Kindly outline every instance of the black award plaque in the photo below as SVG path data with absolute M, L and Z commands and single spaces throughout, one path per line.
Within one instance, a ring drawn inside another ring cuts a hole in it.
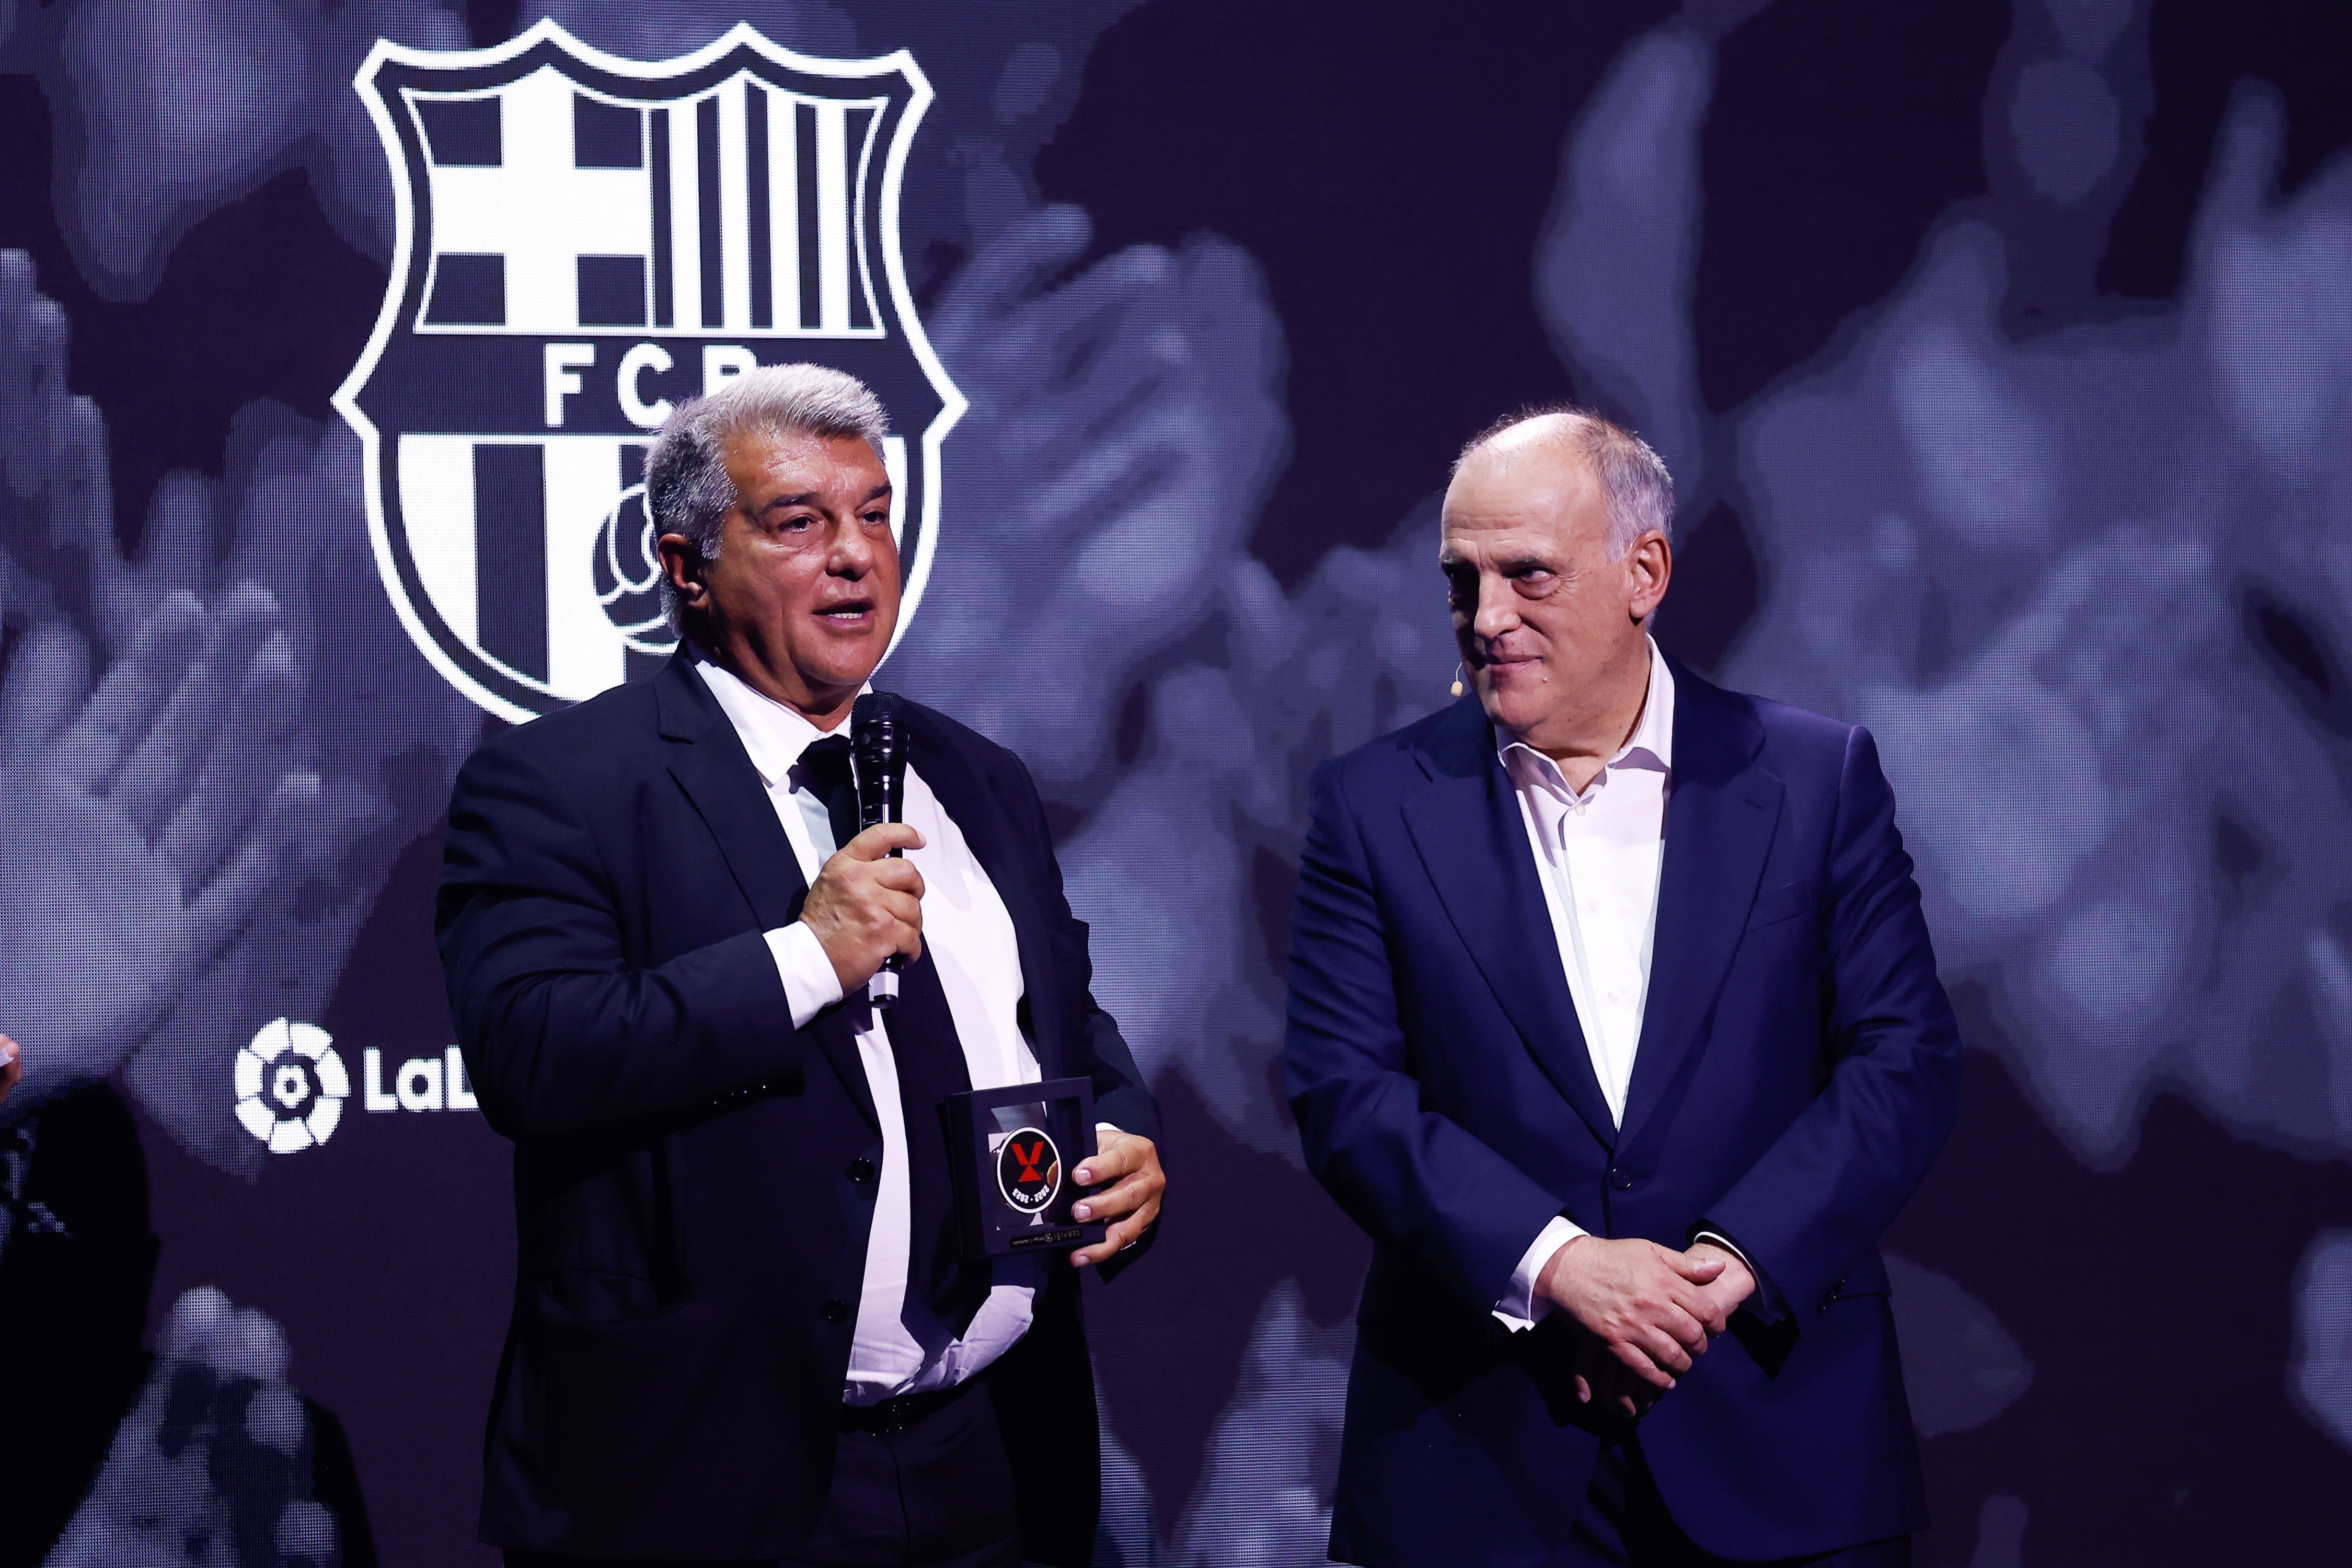
M 1066 1250 L 1102 1241 L 1107 1229 L 1103 1222 L 1077 1222 L 1071 1210 L 1083 1194 L 1071 1173 L 1097 1151 L 1091 1082 L 1082 1078 L 1068 1078 L 951 1094 L 943 1105 L 965 1257 L 975 1259 L 1017 1253 Z

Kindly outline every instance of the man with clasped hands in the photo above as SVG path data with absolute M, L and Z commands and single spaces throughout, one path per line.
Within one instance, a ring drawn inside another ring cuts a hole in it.
M 1161 1204 L 1155 1106 L 1114 1023 L 1091 999 L 1087 928 L 1069 912 L 1039 795 L 1019 759 L 931 710 L 908 703 L 904 821 L 859 831 L 846 744 L 852 705 L 890 644 L 901 597 L 879 403 L 850 376 L 803 363 L 753 370 L 673 412 L 647 458 L 646 496 L 683 642 L 660 674 L 500 735 L 467 763 L 452 802 L 437 925 L 453 1009 L 483 1112 L 514 1144 L 520 1276 L 487 1438 L 483 1532 L 516 1565 L 584 1561 L 977 1565 L 1088 1563 L 1099 1504 L 1098 1427 L 1073 1264 L 1114 1272 L 1148 1237 Z M 1109 1221 L 1106 1240 L 1071 1255 L 961 1261 L 940 1106 L 945 1094 L 1045 1078 L 1092 1080 L 1101 1152 L 1076 1170 L 1080 1218 Z M 869 1007 L 866 982 L 892 954 L 908 960 L 895 1006 Z
M 1671 578 L 1672 482 L 1655 454 L 1628 432 L 1583 412 L 1558 409 L 1507 420 L 1465 447 L 1444 499 L 1441 561 L 1472 698 L 1318 768 L 1293 928 L 1285 1078 L 1311 1168 L 1375 1242 L 1349 1390 L 1330 1555 L 1360 1564 L 1906 1563 L 1924 1497 L 1877 1239 L 1918 1184 L 1955 1122 L 1960 1049 L 1873 740 L 1864 730 L 1714 687 L 1659 652 L 1646 629 Z

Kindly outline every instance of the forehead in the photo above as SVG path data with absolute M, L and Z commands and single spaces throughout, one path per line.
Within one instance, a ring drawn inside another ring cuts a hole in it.
M 861 500 L 874 486 L 887 483 L 882 464 L 868 442 L 856 436 L 826 437 L 803 431 L 753 428 L 736 432 L 723 438 L 719 447 L 725 467 L 739 487 L 780 488 L 793 490 L 854 489 Z
M 1486 555 L 1559 552 L 1601 537 L 1607 522 L 1600 489 L 1586 466 L 1570 453 L 1526 450 L 1501 460 L 1480 456 L 1465 463 L 1448 487 L 1443 508 L 1442 557 L 1448 559 Z

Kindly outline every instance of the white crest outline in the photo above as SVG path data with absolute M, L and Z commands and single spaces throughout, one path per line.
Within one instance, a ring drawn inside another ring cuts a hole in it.
M 900 230 L 900 192 L 915 135 L 936 93 L 908 47 L 858 60 L 808 56 L 770 41 L 749 22 L 740 22 L 698 50 L 657 62 L 636 61 L 603 51 L 578 39 L 551 17 L 543 17 L 530 28 L 494 47 L 463 50 L 427 49 L 378 37 L 352 79 L 386 154 L 394 203 L 395 237 L 386 296 L 361 356 L 330 401 L 362 441 L 365 510 L 379 577 L 411 641 L 442 677 L 485 710 L 519 725 L 541 714 L 488 689 L 441 646 L 406 595 L 387 521 L 383 491 L 382 433 L 358 402 L 399 324 L 417 236 L 413 179 L 390 103 L 377 88 L 377 74 L 388 61 L 424 69 L 485 68 L 504 64 L 546 43 L 590 68 L 652 84 L 690 75 L 744 47 L 791 71 L 845 80 L 899 75 L 911 92 L 885 157 L 878 212 L 886 285 L 910 351 L 942 404 L 922 434 L 923 494 L 915 561 L 903 568 L 899 618 L 883 660 L 887 664 L 919 609 L 938 546 L 944 485 L 941 447 L 970 405 L 938 357 L 920 321 L 906 276 Z

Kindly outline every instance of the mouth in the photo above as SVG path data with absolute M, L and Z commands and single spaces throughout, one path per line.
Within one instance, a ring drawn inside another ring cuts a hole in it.
M 1534 657 L 1514 657 L 1499 654 L 1489 654 L 1479 665 L 1491 678 L 1502 678 L 1533 669 L 1540 662 Z
M 814 612 L 816 619 L 831 627 L 843 630 L 861 630 L 872 625 L 876 617 L 874 602 L 865 597 L 844 600 L 820 607 Z

